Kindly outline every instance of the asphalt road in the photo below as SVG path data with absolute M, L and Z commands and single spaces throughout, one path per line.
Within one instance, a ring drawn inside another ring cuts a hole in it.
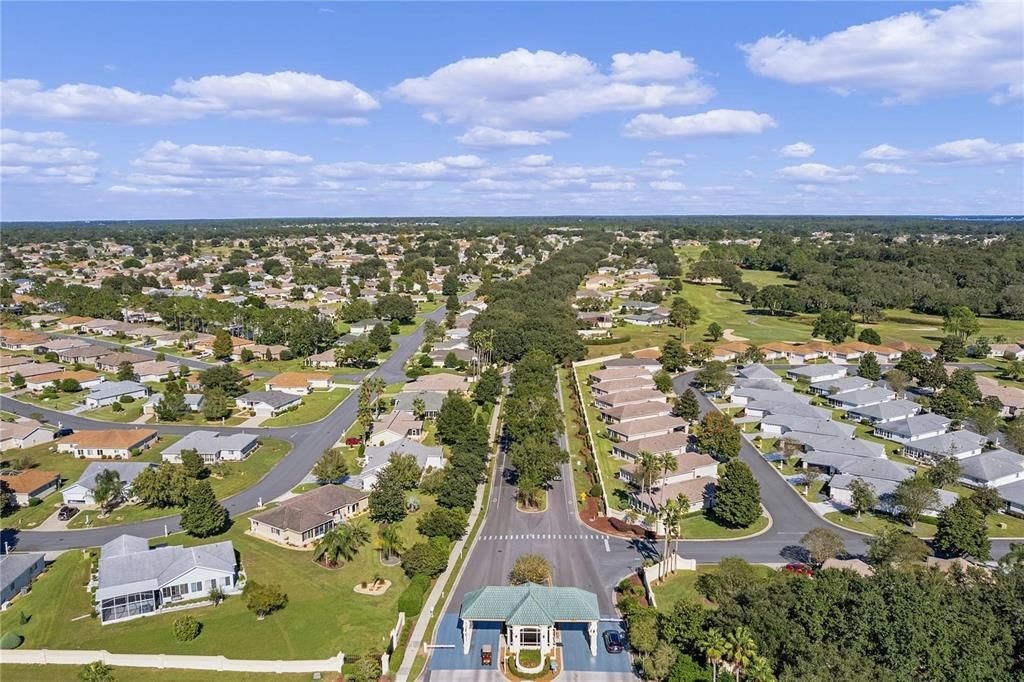
M 281 438 L 292 443 L 292 450 L 255 485 L 222 502 L 233 517 L 257 507 L 261 501 L 267 502 L 289 491 L 304 479 L 324 450 L 333 446 L 355 421 L 358 404 L 358 392 L 353 392 L 328 416 L 316 423 L 292 427 L 243 429 L 239 427 L 201 427 L 215 431 L 255 433 L 262 436 Z M 18 531 L 7 529 L 0 531 L 0 538 L 12 549 L 23 551 L 50 551 L 97 546 L 126 533 L 149 538 L 157 537 L 180 530 L 179 517 L 175 515 L 143 522 L 94 529 L 53 531 Z M 51 423 L 77 429 L 138 428 L 138 425 L 104 422 L 45 409 L 0 395 L 0 409 L 24 416 L 39 413 Z M 423 343 L 424 331 L 422 325 L 409 335 L 396 337 L 397 348 L 371 375 L 382 377 L 387 384 L 405 381 L 404 364 L 416 353 Z M 184 434 L 197 430 L 194 426 L 146 425 L 161 433 Z M 424 317 L 437 321 L 442 320 L 447 310 L 443 306 Z M 465 300 L 473 294 L 463 294 Z

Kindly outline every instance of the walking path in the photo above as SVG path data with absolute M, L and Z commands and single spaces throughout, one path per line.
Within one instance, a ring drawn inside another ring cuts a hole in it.
M 84 665 L 99 661 L 111 666 L 144 668 L 204 670 L 222 672 L 226 671 L 266 673 L 310 673 L 339 672 L 343 667 L 345 656 L 340 652 L 332 658 L 317 660 L 282 660 L 230 659 L 223 656 L 201 656 L 161 654 L 114 654 L 104 650 L 45 650 L 20 649 L 3 651 L 3 664 L 61 665 Z
M 445 588 L 458 560 L 453 560 L 454 556 L 461 559 L 468 555 L 479 538 L 475 534 L 478 528 L 456 543 L 449 557 L 449 566 L 437 580 L 420 614 L 403 654 L 402 663 L 396 675 L 396 682 L 404 682 L 408 679 L 417 655 L 424 642 L 428 625 L 441 598 L 447 597 L 442 612 L 446 610 L 451 594 L 445 594 Z M 483 507 L 487 488 L 486 484 L 478 488 L 473 508 L 469 516 L 467 527 L 473 529 L 481 513 L 485 511 Z M 490 437 L 492 442 L 496 442 L 496 435 L 501 405 L 500 401 L 495 407 L 490 426 Z M 466 565 L 464 560 L 459 566 L 459 579 Z M 498 444 L 495 448 L 495 461 L 497 457 Z

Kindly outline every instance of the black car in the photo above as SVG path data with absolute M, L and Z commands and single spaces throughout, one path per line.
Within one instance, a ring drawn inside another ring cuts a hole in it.
M 623 640 L 619 632 L 612 630 L 608 630 L 603 633 L 603 637 L 605 648 L 608 653 L 621 653 L 624 649 Z
M 68 506 L 62 506 L 58 513 L 58 520 L 65 521 L 69 520 L 78 513 L 79 510 L 76 508 Z
M 65 437 L 73 434 L 74 430 L 70 428 L 65 427 L 57 430 L 54 433 L 54 439 Z

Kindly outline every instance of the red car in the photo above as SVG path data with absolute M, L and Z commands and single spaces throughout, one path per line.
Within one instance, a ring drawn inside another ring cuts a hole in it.
M 346 439 L 345 444 L 350 447 L 357 446 L 362 443 L 361 439 L 357 437 L 351 437 Z
M 784 570 L 798 575 L 807 576 L 813 576 L 813 569 L 805 564 L 798 562 L 793 562 L 784 566 Z

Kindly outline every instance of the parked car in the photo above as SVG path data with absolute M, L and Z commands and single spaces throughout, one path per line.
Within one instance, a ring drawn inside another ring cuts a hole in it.
M 61 521 L 68 521 L 80 511 L 76 508 L 68 506 L 62 506 L 58 513 L 58 519 Z
M 73 434 L 74 430 L 70 428 L 65 427 L 57 430 L 54 433 L 54 439 L 65 437 Z
M 352 447 L 360 445 L 363 441 L 357 437 L 350 437 L 345 440 L 346 446 Z
M 798 562 L 793 562 L 784 566 L 784 570 L 798 575 L 809 576 L 813 576 L 813 569 L 808 565 Z
M 623 639 L 618 631 L 608 630 L 603 633 L 603 637 L 605 648 L 608 653 L 620 653 L 624 651 Z

